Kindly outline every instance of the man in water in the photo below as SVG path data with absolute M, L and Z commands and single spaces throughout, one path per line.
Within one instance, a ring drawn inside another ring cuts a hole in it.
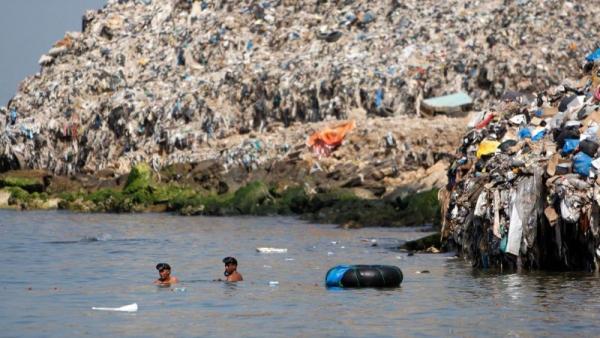
M 171 276 L 171 268 L 169 264 L 165 263 L 160 263 L 156 265 L 156 269 L 158 270 L 160 276 L 154 283 L 154 284 L 166 286 L 177 283 L 179 282 L 178 278 L 174 276 Z
M 227 257 L 223 259 L 223 263 L 225 264 L 225 269 L 224 274 L 226 278 L 225 281 L 232 282 L 244 281 L 242 275 L 238 272 L 237 271 L 237 260 L 233 257 Z

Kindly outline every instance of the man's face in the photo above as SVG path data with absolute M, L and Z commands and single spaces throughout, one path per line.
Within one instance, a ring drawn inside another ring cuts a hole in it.
M 232 264 L 226 264 L 225 267 L 225 271 L 229 274 L 233 273 L 236 270 L 237 266 L 238 265 Z
M 165 280 L 169 278 L 171 271 L 168 269 L 162 269 L 158 271 L 162 280 Z

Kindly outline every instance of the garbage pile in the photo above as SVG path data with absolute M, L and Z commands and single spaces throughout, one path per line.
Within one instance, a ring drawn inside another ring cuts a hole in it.
M 600 105 L 600 49 L 587 56 L 584 68 L 586 75 L 579 80 L 565 80 L 561 85 L 533 94 L 508 91 L 494 108 L 482 112 L 472 120 L 458 152 L 457 159 L 449 169 L 447 190 L 439 195 L 445 217 L 441 236 L 458 247 L 461 253 L 477 267 L 487 267 L 542 269 L 596 270 L 600 268 Z
M 123 173 L 129 170 L 131 163 L 143 161 L 152 163 L 155 168 L 175 163 L 200 161 L 216 154 L 211 145 L 213 141 L 255 131 L 261 133 L 277 122 L 284 126 L 333 119 L 350 119 L 421 114 L 420 102 L 430 97 L 467 91 L 479 105 L 511 88 L 526 90 L 557 84 L 564 76 L 572 75 L 582 51 L 592 49 L 599 26 L 595 24 L 600 8 L 591 4 L 563 1 L 452 1 L 441 3 L 437 1 L 274 1 L 110 0 L 103 9 L 85 12 L 81 32 L 69 32 L 38 60 L 42 70 L 21 83 L 16 94 L 1 111 L 3 127 L 0 137 L 0 171 L 18 168 L 45 168 L 56 174 L 91 173 L 107 168 Z

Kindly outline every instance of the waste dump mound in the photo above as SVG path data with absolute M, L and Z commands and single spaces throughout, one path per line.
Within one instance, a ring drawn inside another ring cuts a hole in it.
M 195 163 L 208 159 L 229 160 L 231 153 L 215 148 L 215 142 L 283 126 L 333 119 L 352 119 L 421 114 L 420 102 L 426 98 L 467 91 L 479 105 L 511 88 L 526 90 L 558 84 L 561 79 L 572 74 L 583 51 L 590 50 L 600 27 L 594 24 L 600 10 L 598 5 L 557 1 L 481 1 L 342 1 L 268 1 L 110 0 L 104 8 L 84 13 L 81 32 L 69 32 L 39 59 L 41 70 L 21 83 L 15 96 L 0 111 L 0 171 L 11 169 L 46 169 L 55 174 L 94 173 L 107 168 L 125 174 L 133 163 L 148 162 L 155 169 L 176 163 Z M 242 152 L 232 160 L 240 166 L 253 159 Z M 430 102 L 437 111 L 441 102 Z M 459 104 L 471 102 L 467 96 Z
M 599 49 L 587 57 L 582 78 L 577 80 L 566 79 L 559 85 L 530 95 L 517 92 L 508 92 L 495 107 L 481 113 L 470 124 L 471 128 L 463 138 L 456 160 L 449 169 L 447 190 L 439 194 L 444 214 L 443 236 L 458 247 L 465 258 L 470 259 L 475 267 L 532 268 L 582 270 L 598 270 L 600 266 L 600 156 L 598 150 L 600 142 L 600 99 L 595 94 L 600 88 L 600 54 Z

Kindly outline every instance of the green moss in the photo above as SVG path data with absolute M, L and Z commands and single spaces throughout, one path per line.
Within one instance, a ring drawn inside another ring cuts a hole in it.
M 239 214 L 239 211 L 231 206 L 231 203 L 233 196 L 232 194 L 216 195 L 212 194 L 202 194 L 198 193 L 191 195 L 187 192 L 177 196 L 168 202 L 168 209 L 174 211 L 178 211 L 182 214 L 187 215 L 207 215 L 214 216 L 235 215 Z
M 240 214 L 265 215 L 275 213 L 277 212 L 277 208 L 274 197 L 271 194 L 268 187 L 264 182 L 258 181 L 254 181 L 239 189 L 235 193 L 231 201 L 233 207 L 238 210 Z
M 11 176 L 8 176 L 0 178 L 0 187 L 17 187 L 25 190 L 29 192 L 42 192 L 44 189 L 44 185 L 42 181 L 38 179 L 32 178 L 21 177 Z
M 80 193 L 72 192 L 62 192 L 57 195 L 57 197 L 66 202 L 72 202 L 76 200 L 78 198 L 82 197 Z
M 89 194 L 83 198 L 85 202 L 92 202 L 90 203 L 84 203 L 86 207 L 91 209 L 92 211 L 103 212 L 129 212 L 134 211 L 136 202 L 135 202 L 133 197 L 115 189 L 105 188 L 107 189 L 101 189 Z
M 132 193 L 141 190 L 146 190 L 151 189 L 154 183 L 152 177 L 152 172 L 148 164 L 144 163 L 140 163 L 132 167 L 127 179 L 124 189 L 124 193 Z
M 276 200 L 277 210 L 279 214 L 289 214 L 293 213 L 298 214 L 304 213 L 305 211 L 309 209 L 309 204 L 310 200 L 303 187 L 290 187 L 285 190 Z
M 331 206 L 321 209 L 315 213 L 316 220 L 323 221 L 330 223 L 340 224 L 350 222 L 354 222 L 364 226 L 380 226 L 387 227 L 400 225 L 398 221 L 398 213 L 393 206 L 379 200 L 361 200 L 356 199 L 352 200 L 342 200 L 337 202 Z
M 45 193 L 40 193 L 36 192 L 30 193 L 23 189 L 19 187 L 8 187 L 6 190 L 10 192 L 10 196 L 8 202 L 9 205 L 19 205 L 26 209 L 36 209 L 43 208 L 44 203 L 48 201 L 48 195 Z
M 318 210 L 335 206 L 342 206 L 346 204 L 351 205 L 355 202 L 361 200 L 353 194 L 351 190 L 347 189 L 336 189 L 331 191 L 317 194 L 310 199 L 309 206 L 307 211 L 314 212 L 318 211 Z
M 174 200 L 179 199 L 183 200 L 184 199 L 192 197 L 197 193 L 192 189 L 184 187 L 180 187 L 175 185 L 163 185 L 157 187 L 153 190 L 154 202 L 157 203 L 167 203 Z
M 400 211 L 399 216 L 402 221 L 403 225 L 440 224 L 441 220 L 439 202 L 437 198 L 438 193 L 438 189 L 433 189 L 431 190 L 411 195 L 401 200 L 394 203 L 399 210 Z
M 9 204 L 26 203 L 32 199 L 32 197 L 28 192 L 23 189 L 19 187 L 11 186 L 13 187 L 8 187 L 6 190 L 10 192 Z
M 315 195 L 310 201 L 307 210 L 312 213 L 307 216 L 315 221 L 339 224 L 345 224 L 349 222 L 363 226 L 383 226 L 388 227 L 413 226 L 427 224 L 440 224 L 439 205 L 437 198 L 437 189 L 409 196 L 404 199 L 391 202 L 380 200 L 367 200 L 356 197 L 351 191 L 341 189 L 334 191 Z

